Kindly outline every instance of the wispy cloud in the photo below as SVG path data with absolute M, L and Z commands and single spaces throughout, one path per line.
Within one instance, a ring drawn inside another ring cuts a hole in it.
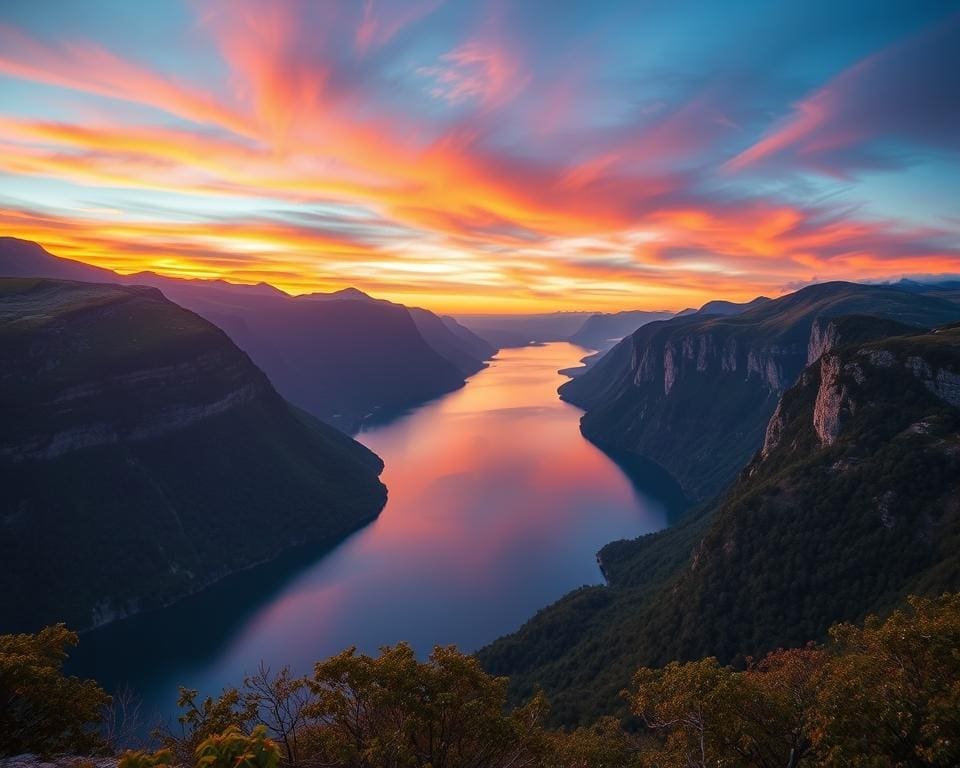
M 882 49 L 820 82 L 776 124 L 757 126 L 777 88 L 712 71 L 657 83 L 633 75 L 624 50 L 603 49 L 620 31 L 614 18 L 604 35 L 577 39 L 575 58 L 549 37 L 565 19 L 513 17 L 498 5 L 495 25 L 487 7 L 436 3 L 271 3 L 239 0 L 204 4 L 189 41 L 154 57 L 125 54 L 109 41 L 45 36 L 11 24 L 0 24 L 0 75 L 20 89 L 44 89 L 43 109 L 5 108 L 0 116 L 0 193 L 13 203 L 0 212 L 4 233 L 37 239 L 69 256 L 129 272 L 143 269 L 250 281 L 271 280 L 294 292 L 351 285 L 441 308 L 656 307 L 694 304 L 719 293 L 741 299 L 810 278 L 878 279 L 891 274 L 954 271 L 960 252 L 957 222 L 944 217 L 939 227 L 904 216 L 870 215 L 856 205 L 869 188 L 850 186 L 853 169 L 892 167 L 889 142 L 953 152 L 960 132 L 956 98 L 958 17 Z M 787 183 L 814 168 L 845 181 L 804 196 Z M 180 52 L 198 59 L 195 75 L 162 63 Z M 177 214 L 124 202 L 162 196 Z M 96 112 L 78 109 L 73 93 L 103 99 Z M 48 192 L 49 204 L 25 195 L 34 183 Z

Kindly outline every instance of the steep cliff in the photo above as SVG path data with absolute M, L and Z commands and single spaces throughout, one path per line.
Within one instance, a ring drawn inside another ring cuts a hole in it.
M 646 325 L 620 343 L 586 373 L 560 387 L 561 397 L 586 409 L 581 425 L 584 435 L 601 446 L 635 452 L 658 463 L 673 474 L 692 498 L 707 499 L 728 484 L 762 442 L 765 426 L 782 392 L 794 382 L 802 369 L 835 342 L 829 322 L 834 317 L 855 314 L 870 315 L 881 336 L 890 322 L 917 327 L 930 327 L 960 318 L 960 308 L 950 302 L 885 286 L 830 283 L 812 286 L 776 300 L 762 302 L 735 316 L 688 315 Z
M 157 289 L 27 278 L 0 280 L 0 562 L 0 631 L 32 629 L 61 619 L 81 628 L 172 601 L 228 573 L 274 557 L 291 544 L 339 538 L 375 517 L 385 501 L 385 490 L 377 478 L 382 465 L 375 455 L 338 431 L 294 409 L 278 395 L 262 372 L 215 326 L 165 299 Z
M 673 528 L 637 540 L 611 543 L 599 555 L 610 586 L 581 589 L 543 611 L 516 633 L 479 652 L 489 671 L 511 675 L 516 693 L 543 684 L 563 721 L 573 722 L 602 711 L 602 702 L 626 684 L 636 666 L 711 655 L 735 663 L 778 646 L 795 646 L 822 635 L 833 621 L 858 619 L 868 612 L 885 610 L 909 593 L 931 594 L 960 588 L 960 324 L 930 332 L 897 330 L 897 337 L 838 345 L 803 370 L 796 384 L 785 392 L 767 429 L 764 445 L 723 498 L 695 510 Z M 864 317 L 838 321 L 839 332 L 865 328 Z

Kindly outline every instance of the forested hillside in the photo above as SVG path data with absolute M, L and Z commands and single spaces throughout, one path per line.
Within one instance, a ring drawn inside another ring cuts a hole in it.
M 217 327 L 165 299 L 157 289 L 38 279 L 0 279 L 0 507 L 0 628 L 30 630 L 60 619 L 84 628 L 167 603 L 233 571 L 270 559 L 292 544 L 335 540 L 374 518 L 385 502 L 380 459 L 360 444 L 283 401 L 260 370 Z
M 612 543 L 599 553 L 610 586 L 583 588 L 541 612 L 517 632 L 479 652 L 486 670 L 511 676 L 514 693 L 522 697 L 541 684 L 555 703 L 555 715 L 561 722 L 582 722 L 607 711 L 635 667 L 716 655 L 722 663 L 744 664 L 746 659 L 781 646 L 796 647 L 810 639 L 822 638 L 831 622 L 861 619 L 867 612 L 888 610 L 908 593 L 933 594 L 960 586 L 960 325 L 922 333 L 867 317 L 834 320 L 838 337 L 856 338 L 872 329 L 899 334 L 876 341 L 860 341 L 833 348 L 805 369 L 796 384 L 785 392 L 768 425 L 763 445 L 727 494 L 693 511 L 674 528 L 633 541 Z

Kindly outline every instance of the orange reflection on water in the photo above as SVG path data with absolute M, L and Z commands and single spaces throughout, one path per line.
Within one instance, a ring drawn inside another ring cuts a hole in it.
M 650 492 L 639 492 L 614 462 L 582 438 L 577 427 L 581 411 L 559 400 L 555 390 L 564 379 L 557 371 L 575 364 L 585 351 L 570 344 L 560 343 L 501 351 L 489 367 L 471 378 L 465 387 L 392 422 L 360 434 L 359 439 L 384 458 L 389 500 L 379 518 L 327 553 L 313 556 L 277 577 L 269 575 L 282 561 L 244 575 L 174 607 L 93 633 L 88 642 L 112 679 L 130 680 L 148 701 L 170 709 L 180 683 L 211 693 L 255 670 L 261 659 L 276 669 L 286 664 L 307 673 L 314 662 L 354 645 L 367 652 L 405 639 L 423 654 L 435 644 L 454 644 L 471 651 L 516 628 L 539 609 L 578 586 L 602 581 L 594 555 L 607 542 L 656 530 L 666 525 L 666 507 L 653 495 L 659 478 L 649 477 Z M 164 643 L 150 650 L 151 669 L 143 670 L 143 653 L 129 654 L 126 650 L 156 643 L 158 621 L 166 633 L 189 627 L 192 643 Z M 228 600 L 239 600 L 244 610 L 221 610 Z

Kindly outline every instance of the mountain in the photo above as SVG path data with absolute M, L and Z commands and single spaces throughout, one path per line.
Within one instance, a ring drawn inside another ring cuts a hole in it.
M 509 347 L 519 347 L 557 341 L 567 341 L 593 313 L 583 312 L 555 312 L 535 314 L 458 314 L 455 319 L 493 346 L 498 348 Z
M 489 344 L 450 318 L 442 318 L 427 310 L 420 308 L 409 308 L 409 312 L 421 336 L 432 348 L 448 361 L 452 363 L 464 377 L 470 376 L 487 366 L 485 360 L 493 356 L 496 350 Z
M 759 296 L 748 302 L 738 303 L 722 300 L 713 300 L 706 303 L 696 312 L 701 315 L 736 315 L 765 304 L 772 300 L 764 296 Z
M 725 300 L 713 300 L 706 303 L 698 309 L 689 307 L 677 312 L 674 316 L 679 317 L 697 314 L 702 315 L 736 315 L 771 301 L 768 297 L 763 296 L 759 296 L 748 302 L 738 303 Z
M 236 570 L 270 559 L 294 544 L 336 540 L 376 517 L 385 501 L 385 489 L 377 478 L 383 463 L 365 447 L 286 403 L 245 353 L 211 323 L 171 302 L 154 288 L 28 278 L 0 279 L 0 532 L 0 631 L 30 630 L 60 620 L 82 629 L 143 609 L 161 606 Z
M 639 454 L 669 470 L 692 499 L 707 499 L 729 483 L 762 442 L 764 428 L 782 392 L 796 381 L 801 371 L 833 343 L 828 333 L 830 317 L 861 313 L 927 328 L 960 319 L 960 307 L 944 299 L 909 292 L 892 287 L 835 282 L 811 286 L 774 300 L 759 303 L 737 315 L 687 315 L 645 325 L 613 348 L 591 368 L 559 389 L 561 397 L 587 410 L 581 421 L 582 434 L 602 447 Z
M 463 348 L 475 359 L 484 361 L 489 359 L 495 355 L 498 348 L 479 336 L 450 316 L 441 316 L 442 321 L 453 334 L 458 337 Z
M 126 276 L 51 255 L 37 244 L 11 238 L 0 238 L 0 275 L 47 277 L 154 286 L 176 303 L 201 315 L 223 329 L 269 377 L 282 396 L 315 416 L 352 433 L 367 420 L 402 410 L 462 386 L 466 377 L 483 367 L 492 350 L 483 346 L 484 357 L 476 357 L 477 341 L 462 338 L 433 313 L 372 298 L 357 289 L 293 297 L 267 284 L 244 286 L 223 281 L 170 278 L 146 272 Z
M 923 282 L 909 279 L 902 279 L 892 285 L 902 289 L 931 296 L 936 296 L 960 304 L 960 279 L 943 279 Z
M 590 316 L 576 332 L 569 337 L 570 342 L 589 348 L 600 350 L 608 348 L 640 327 L 650 322 L 669 319 L 673 314 L 665 311 L 660 312 L 648 311 L 625 311 L 616 313 L 599 313 Z
M 12 237 L 0 237 L 0 277 L 49 277 L 67 280 L 98 282 L 118 282 L 118 275 L 110 270 L 100 268 L 69 259 L 54 256 L 37 243 Z
M 868 613 L 887 611 L 909 593 L 931 595 L 960 588 L 960 324 L 929 332 L 873 317 L 847 317 L 830 321 L 838 344 L 805 368 L 779 401 L 760 448 L 729 491 L 718 500 L 693 510 L 677 526 L 636 540 L 611 543 L 598 555 L 609 586 L 582 588 L 542 611 L 517 632 L 480 651 L 479 656 L 488 672 L 512 676 L 513 695 L 524 695 L 542 684 L 560 722 L 582 722 L 610 709 L 610 703 L 637 667 L 715 655 L 723 663 L 743 664 L 746 658 L 779 647 L 795 647 L 823 636 L 831 622 L 858 620 Z

